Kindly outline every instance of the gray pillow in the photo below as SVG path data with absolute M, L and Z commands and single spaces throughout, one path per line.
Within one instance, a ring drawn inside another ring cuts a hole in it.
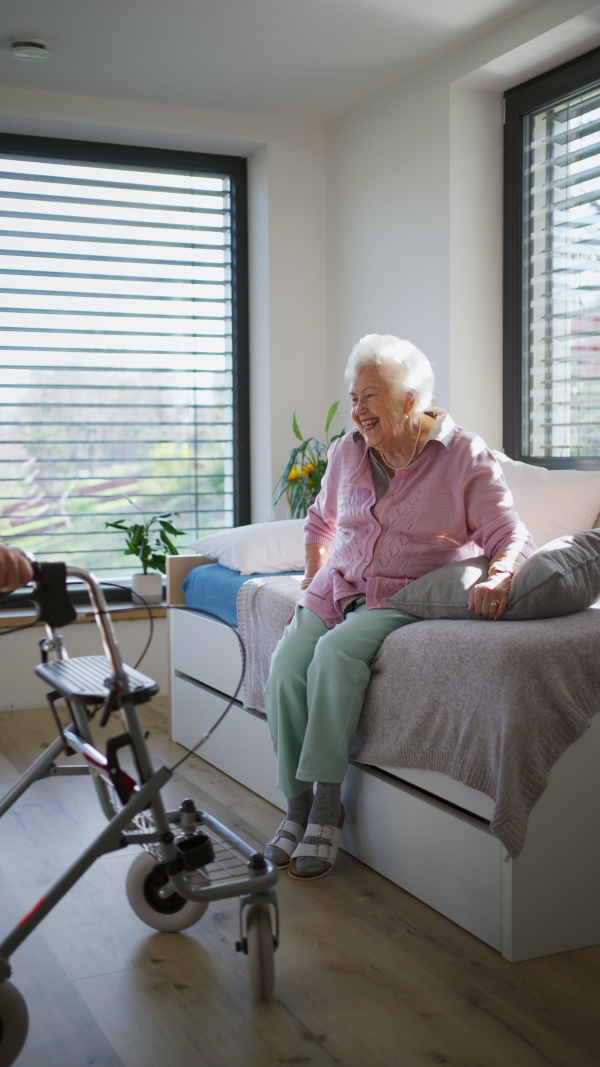
M 511 584 L 508 607 L 503 618 L 509 620 L 523 620 L 554 617 L 585 610 L 600 597 L 600 530 L 590 530 L 564 536 L 548 543 L 532 555 L 516 573 Z M 469 591 L 473 585 L 487 577 L 489 562 L 484 555 L 444 567 L 419 578 L 388 600 L 394 606 L 426 619 L 482 619 L 479 615 L 468 610 Z
M 489 563 L 489 559 L 483 555 L 454 563 L 430 572 L 412 582 L 388 600 L 393 606 L 425 619 L 482 619 L 477 614 L 468 610 L 469 592 L 472 586 L 487 578 Z
M 584 610 L 592 605 L 600 596 L 600 530 L 589 530 L 557 538 L 545 545 L 531 556 L 516 573 L 511 584 L 508 607 L 504 618 L 517 620 L 544 618 L 566 615 Z

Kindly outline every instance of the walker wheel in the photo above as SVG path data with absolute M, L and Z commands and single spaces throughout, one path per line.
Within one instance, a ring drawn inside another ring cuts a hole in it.
M 269 999 L 273 991 L 275 982 L 274 957 L 274 941 L 269 906 L 262 904 L 248 905 L 247 916 L 247 953 L 249 964 L 251 989 L 255 998 L 264 1000 Z
M 157 930 L 165 932 L 175 932 L 183 930 L 195 924 L 204 914 L 208 906 L 208 902 L 199 902 L 187 899 L 175 891 L 164 898 L 158 892 L 168 883 L 169 878 L 164 864 L 159 862 L 145 850 L 132 863 L 127 875 L 126 886 L 127 897 L 134 912 L 144 923 Z M 198 870 L 185 875 L 186 880 L 191 886 L 209 883 L 209 878 Z
M 18 1057 L 25 1043 L 28 1030 L 28 1013 L 25 1001 L 18 989 L 9 981 L 0 982 L 0 1067 L 10 1067 Z

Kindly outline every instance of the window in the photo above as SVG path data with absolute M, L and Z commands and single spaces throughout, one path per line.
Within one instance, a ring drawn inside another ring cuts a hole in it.
M 600 49 L 506 93 L 505 158 L 505 449 L 511 456 L 547 466 L 600 467 Z
M 247 277 L 245 163 L 244 159 L 0 135 L 0 293 L 0 537 L 48 559 L 60 559 L 90 568 L 104 578 L 130 574 L 121 533 L 105 530 L 105 523 L 135 513 L 135 505 L 148 516 L 167 511 L 179 512 L 178 526 L 190 536 L 178 540 L 181 547 L 204 531 L 249 522 Z

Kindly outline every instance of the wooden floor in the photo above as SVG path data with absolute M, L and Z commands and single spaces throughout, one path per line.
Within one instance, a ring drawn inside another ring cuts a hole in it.
M 407 1067 L 442 1064 L 454 1067 L 597 1067 L 600 1062 L 600 947 L 518 964 L 507 963 L 493 950 L 342 852 L 333 876 L 306 886 L 283 875 L 277 887 L 282 926 L 274 999 L 255 1003 L 250 994 L 245 958 L 236 953 L 238 900 L 213 903 L 199 924 L 184 934 L 159 934 L 144 926 L 129 908 L 123 885 L 132 854 L 119 853 L 101 859 L 14 955 L 12 980 L 27 1000 L 31 1028 L 17 1067 L 274 1067 L 281 1064 L 314 1067 Z M 2 937 L 104 824 L 91 784 L 83 777 L 37 782 L 0 822 L 0 856 L 3 890 Z M 172 807 L 187 795 L 250 842 L 262 847 L 279 820 L 278 812 L 267 803 L 195 757 L 183 766 L 165 795 Z M 0 782 L 3 793 L 54 736 L 49 711 L 0 712 Z M 183 751 L 168 740 L 166 708 L 159 699 L 141 709 L 156 760 L 168 760 Z

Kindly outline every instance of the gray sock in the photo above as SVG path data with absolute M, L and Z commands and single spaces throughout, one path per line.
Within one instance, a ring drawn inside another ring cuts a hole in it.
M 312 786 L 297 797 L 291 798 L 287 798 L 287 818 L 305 827 L 309 820 L 309 815 L 314 798 Z
M 310 811 L 308 822 L 338 827 L 342 812 L 341 795 L 341 783 L 325 783 L 317 782 L 315 794 Z M 326 867 L 326 860 L 304 856 L 295 860 L 297 872 L 306 874 L 318 872 Z M 305 843 L 318 844 L 318 838 L 310 836 L 303 839 Z
M 341 799 L 341 783 L 327 783 L 317 782 L 308 821 L 316 823 L 337 826 L 340 820 L 342 808 Z
M 295 798 L 287 798 L 287 818 L 291 821 L 300 825 L 306 827 L 313 800 L 313 790 L 310 788 Z M 290 857 L 284 850 L 274 845 L 266 845 L 264 855 L 268 860 L 276 865 L 287 865 Z M 291 841 L 294 840 L 293 835 L 287 831 L 281 831 L 281 836 Z

